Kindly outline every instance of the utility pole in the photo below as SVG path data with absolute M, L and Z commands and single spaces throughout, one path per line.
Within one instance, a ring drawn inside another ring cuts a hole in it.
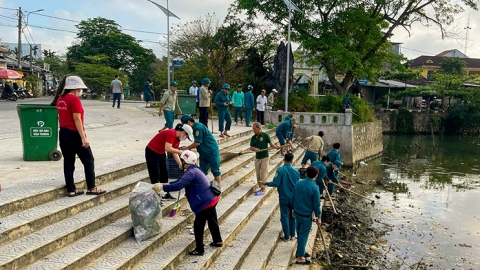
M 32 51 L 33 53 L 33 48 L 31 44 L 30 45 L 30 59 L 29 57 L 30 70 L 32 73 L 33 75 L 33 56 Z
M 468 44 L 469 30 L 473 29 L 470 26 L 470 13 L 468 16 L 467 26 L 464 29 L 466 30 L 466 34 L 465 43 L 464 52 L 463 52 L 466 56 L 467 52 L 467 46 Z
M 22 42 L 21 38 L 22 28 L 22 12 L 21 7 L 19 7 L 18 14 L 18 40 L 17 51 L 18 55 L 17 56 L 17 60 L 18 68 L 21 69 L 22 67 L 21 59 L 22 55 Z

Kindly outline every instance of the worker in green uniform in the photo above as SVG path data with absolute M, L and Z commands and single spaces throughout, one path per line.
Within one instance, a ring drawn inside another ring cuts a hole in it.
M 318 177 L 318 171 L 315 167 L 311 166 L 307 168 L 307 178 L 303 179 L 296 183 L 294 190 L 292 202 L 294 210 L 294 214 L 296 221 L 297 239 L 296 264 L 310 264 L 311 262 L 305 258 L 310 254 L 306 254 L 305 250 L 313 219 L 311 214 L 315 213 L 315 222 L 319 227 L 321 224 L 320 196 L 319 189 L 314 180 Z
M 332 162 L 332 163 L 338 160 L 339 161 L 341 162 L 341 154 L 339 153 L 340 143 L 334 143 L 333 146 L 333 150 L 332 150 L 326 155 L 330 157 L 330 162 Z
M 294 149 L 291 141 L 292 139 L 290 136 L 289 132 L 292 130 L 296 120 L 295 118 L 291 118 L 290 120 L 286 120 L 279 124 L 276 130 L 276 135 L 278 139 L 281 146 L 283 146 L 287 144 L 288 143 L 290 149 Z M 284 156 L 284 149 L 283 147 L 280 151 L 282 156 L 283 154 Z
M 292 109 L 289 114 L 285 117 L 284 121 L 288 121 L 293 118 L 294 118 L 294 115 L 296 111 L 295 109 Z M 294 132 L 296 128 L 296 127 L 294 124 L 289 132 L 287 137 L 288 137 L 291 141 L 294 135 Z
M 193 130 L 194 142 L 188 146 L 182 147 L 181 146 L 180 150 L 190 150 L 196 148 L 199 154 L 200 168 L 205 175 L 207 175 L 209 170 L 211 171 L 213 175 L 215 180 L 219 183 L 221 183 L 220 158 L 220 153 L 218 144 L 216 140 L 211 132 L 206 126 L 199 122 L 195 122 L 193 118 L 189 115 L 182 115 L 181 120 L 182 124 L 187 124 L 191 126 Z
M 219 125 L 220 137 L 222 138 L 231 136 L 227 133 L 230 129 L 231 125 L 231 117 L 229 109 L 232 103 L 232 101 L 229 92 L 231 88 L 229 84 L 224 84 L 222 87 L 222 91 L 217 94 L 215 98 L 215 105 L 217 106 L 218 112 Z M 226 124 L 224 127 L 224 120 Z
M 293 207 L 292 202 L 292 197 L 295 184 L 299 181 L 300 177 L 299 172 L 291 165 L 295 156 L 291 153 L 287 153 L 284 158 L 284 165 L 276 170 L 276 172 L 273 181 L 268 182 L 264 182 L 265 185 L 271 187 L 276 187 L 279 195 L 279 200 L 280 212 L 281 216 L 280 219 L 284 236 L 280 239 L 284 241 L 292 240 L 295 236 L 295 228 L 296 230 L 295 218 L 292 214 Z
M 346 108 L 347 109 L 350 109 L 352 107 L 356 109 L 356 107 L 352 102 L 350 99 L 350 95 L 348 92 L 345 97 L 342 100 L 342 108 L 345 113 Z
M 267 181 L 269 170 L 269 157 L 268 146 L 277 149 L 279 147 L 272 143 L 270 136 L 266 133 L 262 132 L 261 123 L 255 122 L 252 127 L 254 134 L 251 139 L 250 144 L 250 151 L 256 152 L 255 167 L 257 181 L 259 185 L 260 189 L 254 192 L 256 196 L 261 196 L 265 194 L 266 190 L 266 185 L 263 183 Z
M 166 124 L 161 130 L 169 129 L 173 128 L 175 105 L 178 109 L 178 114 L 182 114 L 181 108 L 180 107 L 178 103 L 178 95 L 177 90 L 178 84 L 174 81 L 173 80 L 170 84 L 170 90 L 166 91 L 165 92 L 160 102 L 158 115 L 160 116 L 164 115 L 165 116 Z
M 314 167 L 319 171 L 319 173 L 315 181 L 317 184 L 319 188 L 320 195 L 322 195 L 325 188 L 325 184 L 324 179 L 328 179 L 327 176 L 327 169 L 326 169 L 330 161 L 330 159 L 328 156 L 324 156 L 321 158 L 321 162 L 320 160 L 315 161 L 310 165 Z
M 341 169 L 342 163 L 338 160 L 337 160 L 333 162 L 330 162 L 328 166 L 326 167 L 327 173 L 328 191 L 330 195 L 333 195 L 335 188 L 334 184 L 332 182 L 339 184 L 338 174 L 338 170 Z

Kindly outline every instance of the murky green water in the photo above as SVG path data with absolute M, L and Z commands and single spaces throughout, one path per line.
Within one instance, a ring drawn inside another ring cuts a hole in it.
M 380 223 L 385 223 L 395 226 L 385 237 L 386 243 L 376 243 L 387 256 L 398 261 L 402 269 L 480 269 L 480 140 L 475 138 L 436 137 L 434 142 L 431 136 L 384 136 L 385 153 L 382 157 L 368 162 L 366 166 L 357 169 L 358 177 L 371 185 L 381 182 L 383 187 L 376 187 L 376 193 L 382 197 L 376 200 L 374 218 Z M 420 261 L 423 265 L 417 268 Z

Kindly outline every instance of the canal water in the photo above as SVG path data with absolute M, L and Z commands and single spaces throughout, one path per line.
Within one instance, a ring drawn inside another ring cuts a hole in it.
M 367 187 L 374 187 L 374 195 L 379 196 L 375 204 L 372 218 L 376 221 L 376 226 L 384 226 L 388 224 L 389 229 L 382 242 L 376 244 L 380 247 L 379 252 L 383 252 L 390 259 L 398 262 L 399 269 L 480 269 L 480 139 L 474 138 L 444 137 L 418 136 L 384 136 L 384 153 L 382 157 L 369 161 L 365 165 L 350 172 Z

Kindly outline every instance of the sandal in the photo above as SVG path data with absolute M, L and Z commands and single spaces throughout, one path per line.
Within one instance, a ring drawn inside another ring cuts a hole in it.
M 227 137 L 230 137 L 230 135 L 226 133 L 222 134 Z
M 193 250 L 187 253 L 190 255 L 195 256 L 203 256 L 204 254 L 205 253 L 201 253 L 196 250 Z
M 218 135 L 222 138 L 225 138 L 224 134 L 222 134 Z
M 75 197 L 81 195 L 82 195 L 86 192 L 82 191 L 75 190 L 73 193 L 74 194 L 68 193 L 68 197 Z
M 306 260 L 303 262 L 296 261 L 295 264 L 306 265 L 310 265 L 311 263 L 311 261 L 307 260 Z
M 100 195 L 106 193 L 106 190 L 98 189 L 100 188 L 96 187 L 92 189 L 87 191 L 86 194 L 89 195 Z
M 289 238 L 281 237 L 280 236 L 280 240 L 285 241 L 283 242 L 288 242 L 290 239 Z
M 223 242 L 221 243 L 210 242 L 212 243 L 208 244 L 213 247 L 222 247 L 223 246 Z

